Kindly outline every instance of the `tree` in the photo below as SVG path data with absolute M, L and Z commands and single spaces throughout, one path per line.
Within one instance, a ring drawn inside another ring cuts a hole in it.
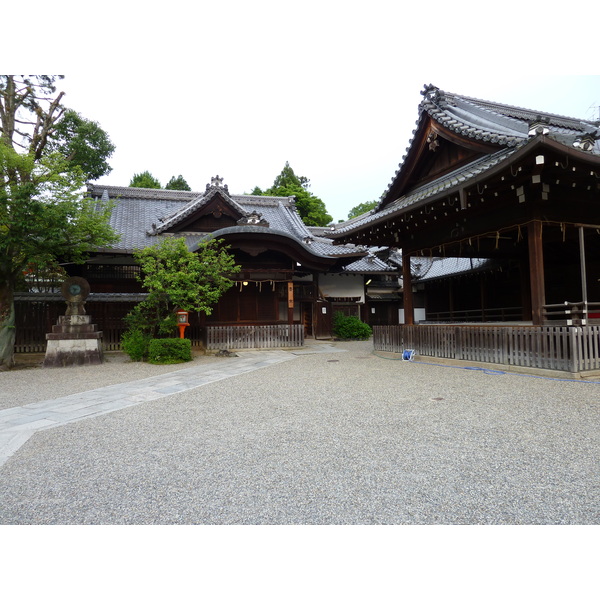
M 169 181 L 165 187 L 165 189 L 172 190 L 191 191 L 191 188 L 181 174 L 177 178 L 173 176 Z
M 56 76 L 0 76 L 0 370 L 13 366 L 15 332 L 14 291 L 26 283 L 26 275 L 34 271 L 54 271 L 60 262 L 83 262 L 89 251 L 98 246 L 109 246 L 118 238 L 108 225 L 110 207 L 82 197 L 81 191 L 86 180 L 93 179 L 110 171 L 107 160 L 115 149 L 107 135 L 98 126 L 62 105 L 63 92 L 56 94 Z M 88 133 L 94 134 L 88 144 L 85 139 Z
M 311 226 L 325 226 L 332 222 L 332 217 L 327 212 L 324 202 L 319 198 L 313 195 L 308 189 L 310 186 L 310 180 L 303 176 L 297 176 L 287 161 L 282 171 L 275 179 L 272 187 L 265 191 L 262 195 L 281 196 L 295 196 L 295 202 L 300 216 L 305 224 Z M 260 192 L 260 188 L 256 187 L 253 193 Z
M 372 200 L 374 201 L 365 202 L 358 205 L 351 209 L 348 215 L 348 219 L 354 218 L 368 212 L 377 206 L 378 202 L 377 200 Z
M 115 148 L 105 131 L 101 129 L 98 123 L 84 119 L 81 115 L 73 110 L 66 110 L 62 118 L 56 125 L 55 133 L 48 142 L 48 150 L 60 152 L 69 161 L 71 166 L 79 165 L 89 180 L 94 180 L 113 171 L 106 161 L 106 157 L 111 156 Z
M 202 243 L 196 252 L 192 252 L 188 249 L 184 238 L 164 238 L 160 244 L 149 247 L 135 253 L 134 257 L 141 267 L 141 274 L 139 279 L 149 296 L 137 305 L 127 318 L 131 330 L 138 330 L 149 338 L 172 334 L 175 328 L 175 313 L 176 309 L 211 314 L 212 308 L 218 301 L 222 294 L 234 284 L 229 276 L 239 272 L 240 268 L 222 244 L 221 240 L 210 240 Z
M 138 174 L 134 174 L 130 182 L 129 187 L 142 188 L 159 189 L 163 189 L 160 183 L 149 171 L 145 171 Z

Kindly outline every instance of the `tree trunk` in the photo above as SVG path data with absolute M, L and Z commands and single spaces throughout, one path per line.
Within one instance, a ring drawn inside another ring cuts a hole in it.
M 3 283 L 0 286 L 0 371 L 10 369 L 14 364 L 15 325 L 14 294 L 11 284 Z

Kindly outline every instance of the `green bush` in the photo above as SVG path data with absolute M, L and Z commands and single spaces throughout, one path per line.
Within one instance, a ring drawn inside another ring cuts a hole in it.
M 165 339 L 152 339 L 149 345 L 148 362 L 155 364 L 173 364 L 192 360 L 191 349 L 191 340 L 183 338 L 169 338 Z
M 335 336 L 341 339 L 347 339 L 366 340 L 371 336 L 372 330 L 370 326 L 354 316 L 347 316 L 340 312 L 336 312 L 334 316 L 333 325 L 333 331 Z
M 144 334 L 140 329 L 128 329 L 122 336 L 121 343 L 122 350 L 129 356 L 132 361 L 142 361 L 148 358 L 149 345 L 151 338 L 148 334 Z

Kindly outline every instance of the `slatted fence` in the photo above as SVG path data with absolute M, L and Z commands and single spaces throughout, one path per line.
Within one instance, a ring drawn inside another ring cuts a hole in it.
M 407 325 L 391 326 L 373 326 L 374 349 L 379 351 L 402 352 L 407 349 L 413 349 L 418 354 L 425 356 L 539 368 L 573 372 L 579 372 L 600 369 L 600 325 L 578 327 L 556 326 L 480 326 L 422 325 L 412 326 Z
M 22 294 L 15 298 L 15 323 L 16 329 L 15 352 L 24 353 L 45 352 L 47 344 L 46 333 L 52 332 L 52 327 L 56 324 L 59 316 L 65 314 L 66 304 L 64 298 L 57 294 Z M 109 301 L 90 299 L 86 303 L 86 313 L 92 316 L 92 321 L 102 333 L 102 343 L 104 351 L 120 350 L 120 339 L 126 328 L 124 317 L 138 303 L 133 300 Z
M 281 324 L 279 325 L 247 326 L 207 326 L 206 331 L 206 346 L 208 350 L 229 350 L 255 348 L 270 348 L 299 347 L 304 345 L 304 329 L 302 324 L 289 325 Z
M 206 344 L 207 349 L 232 349 L 298 347 L 304 345 L 304 329 L 302 324 L 284 324 L 253 326 L 203 326 L 194 319 L 186 332 L 186 337 L 191 339 L 193 347 Z M 45 352 L 47 344 L 46 333 L 51 332 L 59 317 L 65 313 L 66 305 L 64 300 L 59 294 L 21 294 L 15 301 L 15 321 L 16 329 L 15 352 L 20 353 Z M 134 300 L 124 296 L 119 300 L 114 299 L 119 295 L 113 295 L 107 300 L 99 294 L 95 294 L 96 298 L 88 299 L 85 309 L 102 333 L 102 344 L 105 351 L 120 350 L 120 339 L 126 328 L 124 317 L 136 304 L 140 298 Z

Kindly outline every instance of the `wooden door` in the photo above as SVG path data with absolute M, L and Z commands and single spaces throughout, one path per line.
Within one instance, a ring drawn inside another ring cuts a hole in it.
M 314 321 L 315 339 L 328 339 L 332 337 L 332 305 L 326 300 L 320 299 L 315 302 L 315 311 L 316 313 Z

